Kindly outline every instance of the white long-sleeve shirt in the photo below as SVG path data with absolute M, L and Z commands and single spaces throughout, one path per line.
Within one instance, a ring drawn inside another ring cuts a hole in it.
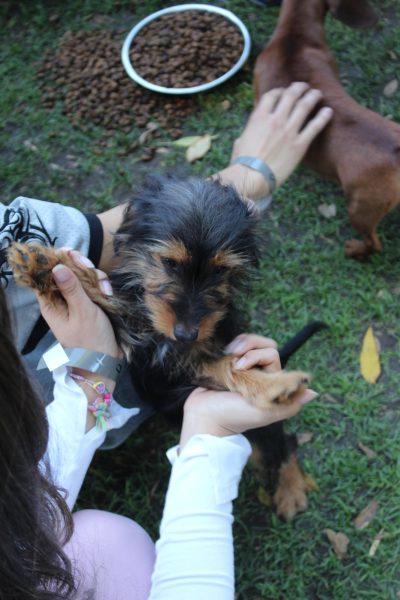
M 232 501 L 236 498 L 241 474 L 251 451 L 248 441 L 241 434 L 220 438 L 209 435 L 196 435 L 190 439 L 179 455 L 177 446 L 166 452 L 172 469 L 160 530 L 160 537 L 156 545 L 156 559 L 149 600 L 234 600 L 234 574 L 232 528 Z M 94 428 L 85 434 L 87 410 L 87 400 L 83 390 L 69 377 L 66 367 L 61 367 L 53 372 L 55 384 L 54 401 L 46 408 L 50 432 L 48 449 L 46 458 L 51 470 L 54 483 L 67 491 L 67 503 L 72 509 L 95 451 L 103 442 L 105 434 Z M 110 427 L 121 427 L 136 409 L 123 409 L 114 401 L 111 407 Z
M 49 424 L 49 439 L 45 461 L 49 467 L 52 480 L 55 486 L 66 490 L 66 501 L 70 509 L 72 510 L 95 452 L 104 442 L 106 432 L 94 427 L 85 433 L 88 405 L 86 396 L 84 392 L 69 375 L 66 367 L 59 367 L 53 371 L 54 387 L 54 400 L 46 407 L 46 411 Z M 110 429 L 118 428 L 125 424 L 128 419 L 139 412 L 139 408 L 124 409 L 114 400 L 109 408 L 111 416 L 108 423 Z

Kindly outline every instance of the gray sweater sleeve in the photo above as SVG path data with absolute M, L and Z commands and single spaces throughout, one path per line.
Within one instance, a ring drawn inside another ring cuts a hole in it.
M 35 297 L 32 291 L 25 288 L 20 288 L 15 285 L 6 257 L 6 251 L 9 245 L 14 241 L 25 243 L 34 241 L 49 246 L 73 248 L 88 256 L 90 241 L 90 229 L 88 220 L 79 210 L 56 203 L 37 200 L 19 196 L 8 205 L 0 204 L 0 282 L 6 292 L 16 328 L 16 336 L 18 348 L 22 349 L 39 317 L 40 313 Z

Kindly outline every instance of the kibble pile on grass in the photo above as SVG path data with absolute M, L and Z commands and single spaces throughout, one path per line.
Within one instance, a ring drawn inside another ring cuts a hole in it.
M 121 48 L 123 36 L 118 32 L 98 30 L 94 32 L 66 32 L 62 38 L 58 48 L 47 52 L 44 59 L 37 72 L 43 94 L 42 103 L 45 108 L 52 109 L 57 101 L 61 101 L 63 105 L 62 110 L 74 125 L 86 131 L 90 126 L 97 125 L 110 130 L 130 132 L 133 126 L 145 127 L 149 121 L 156 121 L 163 127 L 167 129 L 173 138 L 181 135 L 180 125 L 182 120 L 197 109 L 197 99 L 193 97 L 174 97 L 147 91 L 133 82 L 124 71 L 121 60 Z

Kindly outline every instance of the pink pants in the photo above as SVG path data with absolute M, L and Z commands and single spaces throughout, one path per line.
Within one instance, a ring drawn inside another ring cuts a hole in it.
M 78 600 L 88 599 L 99 600 L 147 600 L 150 592 L 151 576 L 153 570 L 155 555 L 154 545 L 146 531 L 135 522 L 125 517 L 98 510 L 83 510 L 73 514 L 75 528 L 73 536 L 64 549 L 66 553 L 72 561 L 74 576 L 78 592 L 76 598 Z

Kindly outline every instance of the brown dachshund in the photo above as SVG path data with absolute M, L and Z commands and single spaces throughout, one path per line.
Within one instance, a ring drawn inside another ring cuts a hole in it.
M 283 0 L 277 27 L 270 41 L 257 59 L 254 74 L 256 97 L 273 88 L 286 87 L 293 81 L 304 81 L 323 93 L 323 103 L 333 109 L 333 120 L 312 144 L 303 162 L 323 176 L 340 182 L 347 197 L 350 222 L 361 235 L 363 240 L 352 239 L 345 243 L 346 256 L 362 259 L 372 252 L 381 250 L 382 246 L 375 230 L 384 215 L 400 203 L 400 126 L 358 104 L 345 92 L 340 83 L 337 65 L 326 43 L 324 28 L 324 19 L 329 9 L 334 17 L 353 27 L 366 27 L 376 23 L 376 14 L 367 0 Z

